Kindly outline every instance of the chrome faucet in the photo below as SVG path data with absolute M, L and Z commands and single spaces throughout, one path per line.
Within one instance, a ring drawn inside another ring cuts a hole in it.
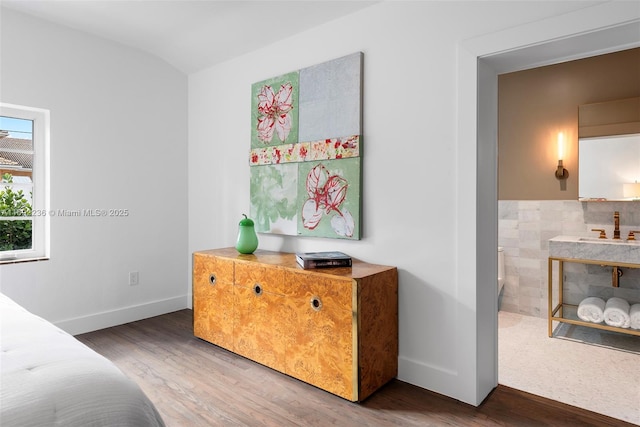
M 613 239 L 620 239 L 619 219 L 619 213 L 620 212 L 616 211 L 614 213 L 614 234 Z

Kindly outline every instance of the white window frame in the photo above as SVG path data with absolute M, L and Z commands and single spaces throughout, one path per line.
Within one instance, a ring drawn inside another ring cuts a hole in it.
M 49 110 L 5 103 L 0 102 L 0 115 L 33 121 L 33 159 L 32 178 L 33 182 L 32 217 L 32 234 L 33 244 L 31 249 L 8 251 L 0 251 L 0 264 L 43 260 L 50 259 L 50 189 L 49 172 L 50 114 Z

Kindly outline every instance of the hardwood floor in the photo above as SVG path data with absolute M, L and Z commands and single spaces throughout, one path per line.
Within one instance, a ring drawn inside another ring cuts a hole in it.
M 181 311 L 77 336 L 79 340 L 114 362 L 123 372 L 136 381 L 157 407 L 168 426 L 435 426 L 632 426 L 628 423 L 502 386 L 495 389 L 482 404 L 477 408 L 397 380 L 392 381 L 360 404 L 350 402 L 198 339 L 192 335 L 192 310 Z

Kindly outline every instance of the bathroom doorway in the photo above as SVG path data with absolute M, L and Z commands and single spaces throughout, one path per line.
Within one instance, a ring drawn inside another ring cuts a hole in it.
M 528 367 L 535 366 L 534 377 L 528 380 L 513 383 L 517 388 L 577 406 L 637 423 L 640 419 L 640 414 L 632 408 L 630 414 L 606 413 L 609 404 L 589 406 L 588 401 L 596 401 L 595 396 L 588 397 L 588 393 L 593 393 L 593 389 L 574 386 L 558 377 L 563 371 L 573 378 L 592 375 L 592 372 L 581 372 L 581 367 L 587 369 L 586 356 L 573 361 L 568 367 L 563 368 L 557 360 L 571 361 L 570 356 L 560 356 L 564 354 L 575 356 L 581 350 L 585 350 L 584 344 L 578 351 L 571 347 L 572 343 L 549 339 L 546 335 L 546 319 L 507 315 L 498 317 L 498 340 L 514 331 L 510 336 L 524 338 L 513 346 L 516 350 L 514 354 L 502 358 L 498 353 L 498 360 L 508 360 L 515 363 L 507 368 L 498 363 L 498 371 L 510 369 L 522 375 Z M 479 71 L 479 79 L 496 78 L 498 74 L 561 62 L 570 59 L 584 58 L 631 48 L 640 44 L 637 33 L 638 22 L 613 26 L 572 37 L 551 41 L 534 46 L 529 45 L 503 54 L 493 55 L 479 60 L 479 70 L 485 66 L 482 77 Z M 489 93 L 482 93 L 479 82 L 478 97 L 478 105 L 484 108 L 494 108 L 497 101 L 497 89 Z M 478 111 L 478 128 L 496 129 L 495 117 L 490 114 L 484 116 Z M 497 205 L 497 181 L 492 189 L 487 188 L 491 179 L 478 179 L 479 193 L 493 194 Z M 478 158 L 482 157 L 482 151 L 496 154 L 497 147 L 483 146 L 483 139 L 479 130 L 478 141 Z M 624 360 L 631 359 L 631 372 L 638 356 L 623 353 L 614 355 L 624 359 L 618 364 L 624 364 Z M 613 383 L 625 381 L 624 374 L 618 380 L 609 377 L 606 382 Z M 482 243 L 482 235 L 478 232 L 478 247 L 489 247 Z M 578 393 L 586 394 L 586 399 L 575 398 Z M 624 33 L 631 34 L 631 40 L 625 39 Z M 629 33 L 630 24 L 637 31 Z M 507 346 L 499 344 L 499 351 Z M 493 220 L 498 219 L 494 209 Z M 546 379 L 540 373 L 550 374 Z M 526 336 L 531 330 L 533 335 Z M 479 208 L 479 217 L 483 214 Z M 603 366 L 597 370 L 603 372 Z M 614 391 L 617 384 L 612 384 Z

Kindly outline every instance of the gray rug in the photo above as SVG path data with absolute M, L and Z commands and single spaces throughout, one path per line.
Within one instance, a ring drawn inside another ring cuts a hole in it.
M 555 329 L 553 334 L 556 338 L 569 340 L 602 347 L 638 354 L 640 354 L 640 336 L 627 335 L 627 334 L 602 330 L 593 328 L 565 323 L 559 323 Z

